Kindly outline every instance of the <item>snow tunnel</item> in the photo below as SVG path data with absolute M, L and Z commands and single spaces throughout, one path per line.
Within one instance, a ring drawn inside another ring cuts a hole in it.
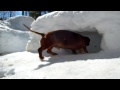
M 102 37 L 103 36 L 96 31 L 98 30 L 92 30 L 90 31 L 86 31 L 82 32 L 76 31 L 76 33 L 77 33 L 90 38 L 90 45 L 88 46 L 87 47 L 88 52 L 91 53 L 96 53 L 102 50 L 101 45 Z
M 102 50 L 101 46 L 102 38 L 102 34 L 99 34 L 97 29 L 95 28 L 91 28 L 93 29 L 86 30 L 82 30 L 72 31 L 79 34 L 90 38 L 90 44 L 91 45 L 87 46 L 88 53 L 97 53 L 101 51 Z M 66 52 L 68 54 L 72 54 L 70 50 L 68 49 L 62 49 L 64 50 L 60 51 L 65 53 Z M 79 53 L 78 50 L 77 52 Z M 60 52 L 59 52 L 59 53 L 60 53 Z
M 90 44 L 91 45 L 87 46 L 88 53 L 97 53 L 101 51 L 102 50 L 101 46 L 102 38 L 102 34 L 99 34 L 97 29 L 95 28 L 91 28 L 93 29 L 86 30 L 82 30 L 72 31 L 79 34 L 90 38 Z M 72 54 L 71 51 L 72 50 L 67 49 L 63 49 L 63 48 L 59 50 L 54 48 L 53 47 L 53 51 L 57 52 L 59 54 Z M 78 50 L 77 53 L 80 53 Z
M 85 30 L 79 30 L 75 31 L 75 29 L 73 32 L 77 33 L 90 38 L 90 44 L 91 45 L 87 46 L 88 53 L 97 53 L 101 51 L 102 50 L 101 46 L 102 38 L 102 34 L 99 34 L 97 29 L 95 28 L 91 28 L 93 29 Z M 72 50 L 60 48 L 62 49 L 59 50 L 55 48 L 52 49 L 54 50 L 51 50 L 59 54 L 72 54 L 71 51 Z M 46 51 L 47 50 L 43 51 L 44 55 L 46 55 Z M 28 43 L 29 47 L 30 45 L 34 45 L 30 43 L 32 42 L 30 42 Z M 35 51 L 36 51 L 39 46 L 39 43 L 38 46 Z M 37 42 L 36 40 L 35 44 Z M 32 49 L 31 51 L 33 52 Z M 79 53 L 78 50 L 77 52 Z
M 64 29 L 73 31 L 74 32 L 80 33 L 82 35 L 89 37 L 91 41 L 90 40 L 90 44 L 87 48 L 89 53 L 96 53 L 102 50 L 106 51 L 111 50 L 120 50 L 120 24 L 119 26 L 120 20 L 120 12 L 106 11 L 102 12 L 104 11 L 56 11 L 51 13 L 41 16 L 43 17 L 36 18 L 38 19 L 34 21 L 31 26 L 31 29 L 36 30 L 36 31 L 44 33 L 49 32 L 55 30 L 60 30 Z M 27 45 L 27 50 L 30 51 L 36 51 L 39 47 L 40 46 L 39 43 L 37 43 L 40 39 L 41 38 L 36 36 L 38 35 L 35 35 L 31 34 L 32 39 L 30 41 Z M 54 51 L 59 54 L 67 54 L 70 52 L 71 55 L 71 51 L 66 49 L 67 50 L 62 49 L 58 50 L 54 49 L 53 51 Z

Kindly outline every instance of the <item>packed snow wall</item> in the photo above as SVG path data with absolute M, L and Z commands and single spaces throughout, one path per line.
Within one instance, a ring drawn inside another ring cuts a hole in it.
M 120 48 L 120 28 L 120 11 L 56 11 L 39 17 L 38 16 L 37 20 L 32 23 L 31 28 L 33 30 L 44 33 L 51 31 L 58 30 L 62 29 L 60 30 L 66 29 L 64 30 L 69 30 L 80 33 L 80 34 L 84 34 L 86 36 L 90 37 L 91 41 L 89 48 L 88 46 L 88 51 L 92 53 L 93 52 L 98 52 L 101 50 L 119 50 Z M 39 42 L 40 38 L 41 40 L 41 36 L 36 35 L 32 33 L 30 33 L 31 39 L 27 45 L 27 50 L 30 51 L 38 51 L 36 50 L 40 47 Z
M 5 54 L 15 52 L 25 51 L 26 49 L 26 45 L 29 39 L 30 39 L 29 36 L 27 29 L 23 26 L 23 23 L 27 25 L 28 26 L 32 25 L 30 24 L 35 20 L 30 17 L 24 16 L 16 16 L 18 17 L 13 17 L 9 19 L 4 21 L 0 21 L 0 55 L 3 54 Z

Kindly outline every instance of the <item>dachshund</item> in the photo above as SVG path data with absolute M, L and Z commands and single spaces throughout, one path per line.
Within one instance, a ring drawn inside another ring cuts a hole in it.
M 42 55 L 43 50 L 47 49 L 47 53 L 54 55 L 59 55 L 56 53 L 52 52 L 52 48 L 54 47 L 59 49 L 61 48 L 65 49 L 69 49 L 71 50 L 73 54 L 77 54 L 76 50 L 81 50 L 79 51 L 83 50 L 85 53 L 89 53 L 88 52 L 86 48 L 88 45 L 89 47 L 90 42 L 90 38 L 86 37 L 71 31 L 67 30 L 59 30 L 53 31 L 46 33 L 40 33 L 32 30 L 24 24 L 23 24 L 29 31 L 37 34 L 42 36 L 41 40 L 40 41 L 41 47 L 38 49 L 39 57 L 42 61 L 44 58 Z

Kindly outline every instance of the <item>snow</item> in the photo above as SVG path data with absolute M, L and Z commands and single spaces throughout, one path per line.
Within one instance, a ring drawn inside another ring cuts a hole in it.
M 51 57 L 46 57 L 45 59 L 47 60 L 44 62 L 40 62 L 39 58 L 37 53 L 32 53 L 24 51 L 25 52 L 22 52 L 14 53 L 3 56 L 0 57 L 0 67 L 1 65 L 0 73 L 1 79 L 120 79 L 120 53 L 112 52 L 106 52 L 101 51 L 100 53 L 92 54 L 71 55 L 63 55 Z
M 26 49 L 26 45 L 29 39 L 29 36 L 28 32 L 19 31 L 15 30 L 0 30 L 0 53 L 4 54 L 14 52 L 25 51 Z
M 15 16 L 17 17 L 12 17 L 8 19 L 5 21 L 4 21 L 8 27 L 12 28 L 13 29 L 24 31 L 28 30 L 22 25 L 25 24 L 28 26 L 32 25 L 30 24 L 35 20 L 31 17 L 27 16 Z
M 86 12 L 78 11 L 56 11 L 39 17 L 34 21 L 31 17 L 27 17 L 23 16 L 13 17 L 8 20 L 4 21 L 0 21 L 0 79 L 120 79 L 120 39 L 119 41 L 120 28 L 119 23 L 120 25 L 120 12 L 118 11 L 85 11 Z M 53 51 L 54 51 L 59 54 L 57 56 L 53 56 L 47 53 L 46 54 L 46 49 L 43 53 L 43 56 L 45 56 L 44 62 L 40 61 L 38 53 L 33 52 L 27 52 L 30 51 L 35 51 L 37 52 L 38 47 L 40 47 L 39 42 L 41 38 L 41 36 L 31 33 L 26 32 L 26 28 L 22 26 L 22 22 L 28 26 L 32 28 L 30 29 L 40 32 L 46 32 L 55 30 L 60 29 L 68 29 L 89 37 L 91 39 L 90 46 L 86 48 L 88 49 L 89 53 L 85 54 L 81 54 L 73 55 L 70 50 L 61 49 L 59 50 L 54 48 Z M 26 46 L 28 51 L 25 51 Z M 28 38 L 30 34 L 31 38 Z
M 102 39 L 100 43 L 100 47 L 101 49 L 106 51 L 107 50 L 120 50 L 120 44 L 119 46 L 120 40 L 120 21 L 120 11 L 56 11 L 48 14 L 46 14 L 37 18 L 37 20 L 32 23 L 31 28 L 31 29 L 39 32 L 44 33 L 51 31 L 62 29 L 65 29 L 77 32 L 81 32 L 90 31 L 90 32 L 97 31 L 99 35 L 102 35 Z M 36 51 L 39 47 L 39 41 L 41 37 L 41 36 L 36 35 L 32 33 L 30 35 L 32 39 L 29 42 L 27 46 L 27 50 L 30 51 Z M 93 44 L 94 44 L 98 41 L 94 40 Z
M 29 26 L 30 26 L 33 21 L 34 21 L 31 17 L 23 16 L 15 16 L 17 17 L 13 17 L 5 21 L 0 21 L 0 54 L 3 54 L 15 52 L 25 51 L 26 50 L 26 46 L 29 39 L 30 39 L 29 36 L 28 32 L 25 27 L 22 26 L 23 23 Z

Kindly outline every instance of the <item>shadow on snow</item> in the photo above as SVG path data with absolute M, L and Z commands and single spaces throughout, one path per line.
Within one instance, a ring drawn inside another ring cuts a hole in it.
M 106 59 L 119 58 L 120 56 L 120 52 L 115 51 L 114 53 L 113 51 L 111 52 L 112 51 L 108 52 L 100 51 L 102 52 L 96 53 L 84 54 L 70 55 L 63 55 L 51 56 L 51 58 L 47 61 L 42 61 L 45 62 L 49 62 L 46 64 L 42 64 L 38 65 L 38 67 L 34 69 L 37 70 L 43 67 L 51 65 L 57 63 L 69 62 L 74 61 L 80 61 L 85 60 L 83 61 L 92 60 L 99 59 L 97 60 L 101 59 L 99 60 L 104 59 L 102 60 Z

